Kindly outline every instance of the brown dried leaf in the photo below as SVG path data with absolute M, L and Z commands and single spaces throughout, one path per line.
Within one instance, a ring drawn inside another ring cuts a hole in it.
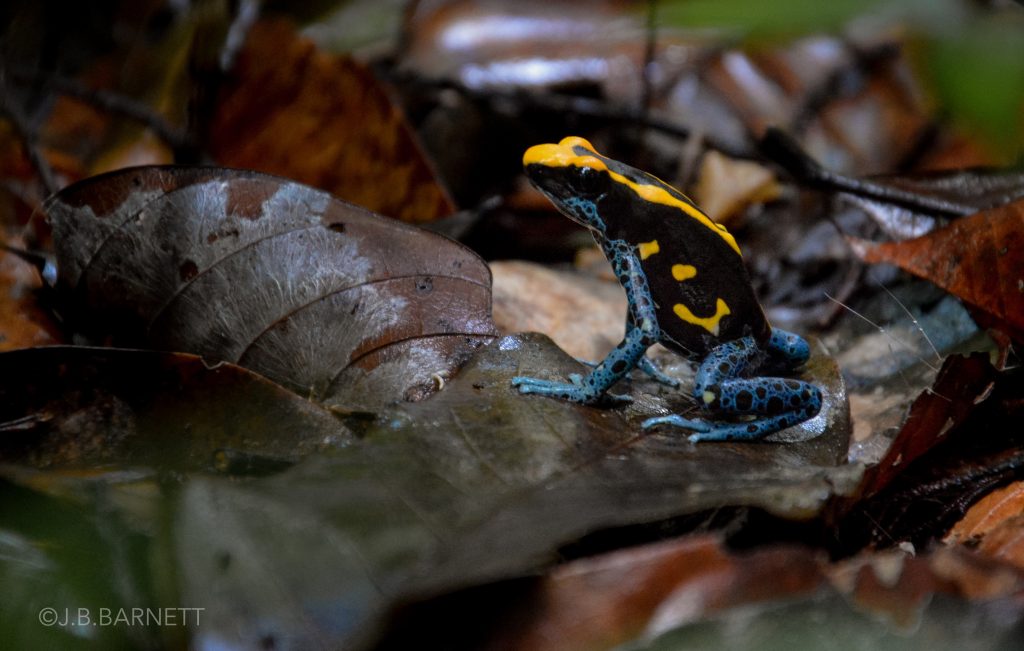
M 112 335 L 117 343 L 197 353 L 210 359 L 236 362 L 327 404 L 354 409 L 371 409 L 396 399 L 420 397 L 433 389 L 433 375 L 449 372 L 495 331 L 490 318 L 490 277 L 486 265 L 471 251 L 443 237 L 387 219 L 303 185 L 258 173 L 212 168 L 143 167 L 98 176 L 61 191 L 49 204 L 60 273 L 58 284 L 78 318 L 92 335 Z
M 628 549 L 565 565 L 545 576 L 522 616 L 495 636 L 487 649 L 544 651 L 595 650 L 609 648 L 647 634 L 700 621 L 722 610 L 766 601 L 806 598 L 825 584 L 820 559 L 810 551 L 793 547 L 761 549 L 745 555 L 729 554 L 717 537 L 705 536 Z
M 878 464 L 866 470 L 859 493 L 863 497 L 874 495 L 888 485 L 896 475 L 942 440 L 951 429 L 965 421 L 979 403 L 989 395 L 995 379 L 995 371 L 983 353 L 966 357 L 955 355 L 948 358 L 940 370 L 932 387 L 921 393 L 914 402 L 900 432 L 893 441 L 884 458 Z
M 221 95 L 208 135 L 208 146 L 220 164 L 284 175 L 386 215 L 410 222 L 428 222 L 455 211 L 453 202 L 440 184 L 400 110 L 366 67 L 350 58 L 328 55 L 317 50 L 312 42 L 298 36 L 290 24 L 280 21 L 265 21 L 254 26 Z
M 1013 518 L 1024 515 L 1024 482 L 1016 482 L 1010 485 L 992 492 L 983 498 L 971 507 L 960 522 L 952 529 L 947 537 L 945 542 L 966 542 L 972 539 L 979 539 L 983 538 L 1002 523 Z
M 852 241 L 853 250 L 863 261 L 889 263 L 928 280 L 956 296 L 974 308 L 986 324 L 1002 329 L 1019 341 L 1024 341 L 1024 233 L 1024 200 L 1015 202 L 957 220 L 943 228 L 916 239 L 892 243 L 873 243 L 861 240 Z
M 606 282 L 578 272 L 557 270 L 538 264 L 521 261 L 498 261 L 491 264 L 494 281 L 494 316 L 497 327 L 504 332 L 534 331 L 547 333 L 564 351 L 580 359 L 597 360 L 608 354 L 623 337 L 626 308 L 625 295 L 616 281 Z M 601 256 L 602 271 L 608 268 L 606 260 Z
M 773 173 L 764 166 L 748 161 L 731 159 L 720 153 L 712 150 L 705 154 L 702 162 L 699 180 L 694 192 L 695 201 L 716 221 L 732 227 L 736 217 L 751 205 L 774 200 L 780 196 L 781 189 Z
M 1011 563 L 1019 568 L 1024 569 L 1024 482 L 1019 481 L 994 491 L 972 506 L 960 522 L 955 525 L 944 541 L 949 544 L 961 543 L 973 546 L 981 554 Z

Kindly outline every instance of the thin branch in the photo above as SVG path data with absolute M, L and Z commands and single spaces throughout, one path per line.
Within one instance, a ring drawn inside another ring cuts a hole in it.
M 192 148 L 193 144 L 186 132 L 170 124 L 147 104 L 137 101 L 122 94 L 111 91 L 92 89 L 75 80 L 57 75 L 43 74 L 16 69 L 12 69 L 9 76 L 17 82 L 49 84 L 56 92 L 73 97 L 103 110 L 123 116 L 138 122 L 150 129 L 175 151 Z
M 7 117 L 18 137 L 22 142 L 31 165 L 35 170 L 47 196 L 56 192 L 58 187 L 53 170 L 38 147 L 38 135 L 36 131 L 30 124 L 28 118 L 9 92 L 3 92 L 0 96 L 0 113 Z
M 850 193 L 862 197 L 900 206 L 915 211 L 944 217 L 961 217 L 977 212 L 977 208 L 969 205 L 904 190 L 868 180 L 850 177 L 825 169 L 812 158 L 787 134 L 776 128 L 769 128 L 759 142 L 758 146 L 764 157 L 782 167 L 799 182 L 812 188 Z

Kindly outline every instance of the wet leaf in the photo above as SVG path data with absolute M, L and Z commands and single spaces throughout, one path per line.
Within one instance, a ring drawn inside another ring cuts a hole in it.
M 433 376 L 450 372 L 476 347 L 491 339 L 490 276 L 485 264 L 469 250 L 445 238 L 379 216 L 298 183 L 257 173 L 213 168 L 142 167 L 94 177 L 61 191 L 49 204 L 60 273 L 58 283 L 78 319 L 93 336 L 111 334 L 116 343 L 196 353 L 208 359 L 235 362 L 327 404 L 352 409 L 372 409 L 393 400 L 423 397 L 434 389 Z
M 362 434 L 360 445 L 311 458 L 275 477 L 239 485 L 211 479 L 190 480 L 177 507 L 175 537 L 187 599 L 207 608 L 209 619 L 196 640 L 229 639 L 252 645 L 258 634 L 301 647 L 314 643 L 346 647 L 371 637 L 386 610 L 397 602 L 533 572 L 557 559 L 561 549 L 594 532 L 665 520 L 710 509 L 750 504 L 790 518 L 813 517 L 833 492 L 850 490 L 859 476 L 859 469 L 842 467 L 848 434 L 842 402 L 835 399 L 836 368 L 827 367 L 829 404 L 817 431 L 798 431 L 793 443 L 692 445 L 678 432 L 640 433 L 638 423 L 661 406 L 657 399 L 637 393 L 633 406 L 621 410 L 593 408 L 518 393 L 509 385 L 512 375 L 577 372 L 582 368 L 542 336 L 505 337 L 480 352 L 446 388 L 430 399 L 386 412 Z
M 286 21 L 265 21 L 255 25 L 222 91 L 208 134 L 208 146 L 220 164 L 279 174 L 319 188 L 380 213 L 409 222 L 428 222 L 455 211 L 452 201 L 439 182 L 404 117 L 368 68 L 351 58 L 324 54 L 310 41 L 300 37 Z
M 0 353 L 0 460 L 46 468 L 94 468 L 98 466 L 149 466 L 166 470 L 217 470 L 234 474 L 258 474 L 260 463 L 281 469 L 310 452 L 351 443 L 351 434 L 332 413 L 245 369 L 226 363 L 211 367 L 197 356 L 134 350 L 56 346 Z
M 911 273 L 926 279 L 958 297 L 971 306 L 985 325 L 1002 329 L 1020 341 L 1024 341 L 1024 278 L 1021 274 L 1024 262 L 1024 200 L 1012 203 L 956 220 L 943 228 L 916 239 L 893 243 L 874 243 L 858 240 L 852 242 L 854 252 L 863 260 L 873 263 L 883 262 L 893 264 Z

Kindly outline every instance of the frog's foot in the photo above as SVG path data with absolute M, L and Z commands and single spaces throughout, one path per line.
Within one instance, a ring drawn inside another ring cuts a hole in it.
M 647 430 L 662 425 L 669 425 L 693 430 L 696 432 L 705 432 L 711 430 L 711 424 L 706 421 L 693 419 L 687 419 L 675 414 L 665 416 L 653 417 L 645 420 L 641 425 L 642 429 Z
M 612 405 L 627 404 L 633 400 L 627 396 L 599 392 L 589 386 L 579 374 L 570 374 L 568 383 L 522 376 L 512 377 L 512 385 L 518 388 L 520 393 L 541 395 L 583 404 L 593 404 L 606 401 Z
M 671 388 L 678 388 L 681 381 L 666 374 L 657 367 L 647 356 L 641 358 L 638 364 L 638 368 L 659 383 L 667 386 Z
M 770 434 L 803 422 L 814 416 L 818 409 L 809 407 L 799 410 L 739 423 L 719 423 L 708 421 L 687 419 L 676 415 L 663 416 L 648 419 L 641 425 L 645 430 L 663 424 L 690 429 L 696 432 L 688 437 L 689 441 L 695 443 L 701 441 L 731 441 L 735 440 L 750 441 L 762 439 Z

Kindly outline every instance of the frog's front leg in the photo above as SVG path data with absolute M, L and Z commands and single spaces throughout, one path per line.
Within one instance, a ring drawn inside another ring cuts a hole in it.
M 671 388 L 678 388 L 680 384 L 679 380 L 670 376 L 665 373 L 649 358 L 644 355 L 639 360 L 635 367 L 655 381 Z M 597 366 L 599 362 L 595 362 L 587 360 L 578 359 L 576 360 L 592 368 Z M 626 325 L 626 332 L 628 333 L 635 327 L 631 318 L 627 318 Z
M 588 404 L 597 402 L 617 382 L 645 359 L 645 351 L 657 341 L 660 335 L 653 300 L 646 280 L 632 246 L 621 240 L 607 241 L 599 240 L 619 279 L 626 291 L 629 312 L 625 337 L 615 349 L 586 376 L 571 375 L 569 383 L 519 376 L 512 378 L 512 384 L 522 393 L 538 394 Z
M 821 407 L 822 399 L 820 390 L 812 384 L 800 380 L 772 377 L 741 377 L 750 364 L 758 360 L 761 351 L 751 336 L 717 346 L 700 365 L 695 381 L 695 397 L 705 410 L 724 416 L 759 416 L 753 420 L 731 423 L 716 423 L 708 421 L 687 419 L 674 415 L 649 419 L 642 424 L 644 428 L 667 424 L 693 429 L 697 432 L 689 437 L 691 441 L 742 440 L 758 439 L 809 419 L 816 415 Z M 809 348 L 802 338 L 782 330 L 774 330 L 765 350 L 769 357 L 768 366 L 791 370 L 803 364 L 809 358 Z

